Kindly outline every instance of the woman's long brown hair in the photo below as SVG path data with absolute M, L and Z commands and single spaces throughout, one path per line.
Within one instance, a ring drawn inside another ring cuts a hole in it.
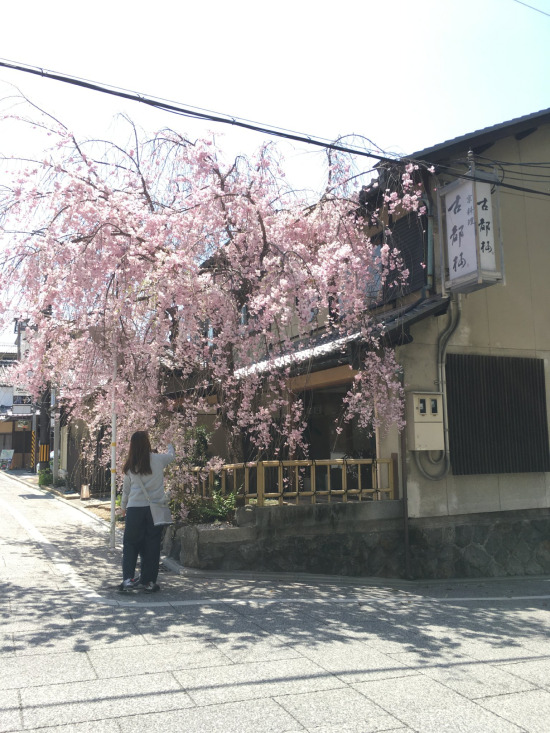
M 123 467 L 123 473 L 125 474 L 129 471 L 135 474 L 151 474 L 152 472 L 150 461 L 151 446 L 147 431 L 137 431 L 131 437 L 129 451 L 127 459 Z

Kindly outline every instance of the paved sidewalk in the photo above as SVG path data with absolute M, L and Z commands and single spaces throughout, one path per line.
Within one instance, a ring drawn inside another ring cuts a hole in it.
M 550 715 L 550 646 L 549 635 L 550 579 L 542 578 L 418 583 L 268 574 L 229 574 L 182 571 L 174 564 L 160 576 L 162 592 L 154 595 L 118 594 L 120 549 L 108 550 L 108 526 L 74 504 L 35 487 L 30 478 L 0 475 L 0 653 L 0 731 L 94 731 L 253 731 L 333 733 L 380 731 L 548 731 Z

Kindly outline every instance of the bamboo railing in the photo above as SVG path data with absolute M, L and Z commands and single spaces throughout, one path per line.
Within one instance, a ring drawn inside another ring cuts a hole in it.
M 301 460 L 263 461 L 248 463 L 226 464 L 218 471 L 195 468 L 197 483 L 194 491 L 207 498 L 217 489 L 224 495 L 232 492 L 244 498 L 244 503 L 262 506 L 269 504 L 288 504 L 383 500 L 394 499 L 394 470 L 393 461 L 389 459 L 328 459 L 324 460 Z

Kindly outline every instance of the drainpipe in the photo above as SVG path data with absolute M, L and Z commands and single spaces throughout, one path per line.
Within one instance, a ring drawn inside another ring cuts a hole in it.
M 401 468 L 402 490 L 403 517 L 404 539 L 405 563 L 405 579 L 412 579 L 411 570 L 410 551 L 409 528 L 408 499 L 407 474 L 406 455 L 406 432 L 404 428 L 400 435 Z M 402 384 L 404 382 L 402 377 Z
M 437 363 L 439 391 L 442 393 L 443 421 L 444 441 L 443 467 L 439 473 L 435 475 L 428 473 L 421 464 L 420 451 L 414 451 L 415 462 L 418 469 L 422 476 L 430 480 L 439 480 L 443 478 L 448 474 L 450 467 L 449 437 L 446 392 L 446 373 L 445 362 L 448 344 L 452 336 L 455 332 L 460 322 L 461 317 L 462 305 L 460 294 L 453 294 L 450 306 L 450 318 L 448 326 L 444 332 L 440 335 L 438 342 L 438 358 Z
M 461 319 L 462 305 L 461 294 L 452 296 L 451 305 L 455 304 L 454 312 L 455 316 L 453 321 L 445 332 L 441 336 L 438 343 L 438 373 L 439 389 L 442 393 L 443 415 L 444 439 L 446 469 L 445 473 L 448 473 L 450 466 L 449 435 L 447 406 L 446 389 L 446 367 L 445 363 L 448 344 L 452 336 L 458 328 Z

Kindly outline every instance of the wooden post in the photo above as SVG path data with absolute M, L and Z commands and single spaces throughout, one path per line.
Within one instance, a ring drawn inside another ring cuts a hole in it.
M 257 506 L 264 506 L 265 479 L 265 469 L 263 461 L 257 462 Z

